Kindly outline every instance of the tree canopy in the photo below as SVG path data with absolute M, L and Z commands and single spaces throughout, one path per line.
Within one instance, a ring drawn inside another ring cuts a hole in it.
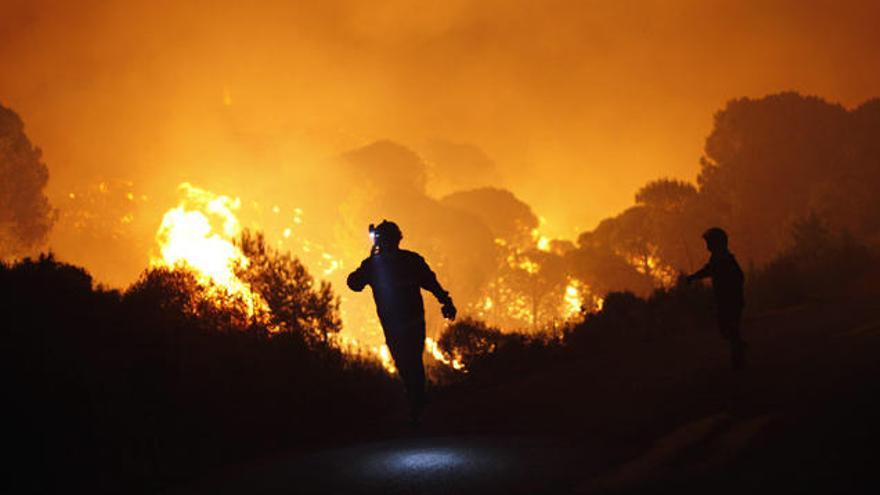
M 24 131 L 24 125 L 20 117 L 12 110 L 0 105 L 0 259 L 26 253 L 44 241 L 55 219 L 55 214 L 44 192 L 49 176 L 47 167 L 42 161 L 41 150 L 31 143 Z

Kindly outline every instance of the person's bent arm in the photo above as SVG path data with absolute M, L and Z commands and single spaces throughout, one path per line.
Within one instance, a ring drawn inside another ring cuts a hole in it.
M 350 289 L 357 292 L 362 291 L 368 283 L 367 271 L 366 266 L 366 261 L 361 263 L 358 269 L 349 274 L 347 278 L 347 284 Z
M 424 289 L 432 293 L 442 306 L 441 310 L 444 317 L 454 321 L 457 311 L 450 295 L 440 284 L 435 274 L 423 259 L 421 261 L 420 286 Z
M 422 271 L 420 285 L 422 288 L 432 293 L 441 304 L 451 303 L 451 298 L 448 293 L 440 284 L 434 272 L 425 264 Z

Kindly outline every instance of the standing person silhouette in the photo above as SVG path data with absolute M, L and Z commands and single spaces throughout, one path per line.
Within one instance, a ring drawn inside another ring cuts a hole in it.
M 442 314 L 446 318 L 454 321 L 457 311 L 448 292 L 444 290 L 422 256 L 414 252 L 399 248 L 402 232 L 395 223 L 385 220 L 376 227 L 370 226 L 370 234 L 374 242 L 370 255 L 347 279 L 347 284 L 352 291 L 361 292 L 367 284 L 371 287 L 378 314 L 389 350 L 405 387 L 413 423 L 417 423 L 425 406 L 425 373 L 422 358 L 424 348 L 426 325 L 421 288 L 431 292 L 442 305 Z
M 741 369 L 745 367 L 745 351 L 747 347 L 740 334 L 741 321 L 744 304 L 744 275 L 734 256 L 728 249 L 728 236 L 724 230 L 716 226 L 705 231 L 702 236 L 711 255 L 707 264 L 699 270 L 686 278 L 688 282 L 705 278 L 711 278 L 716 304 L 717 319 L 720 332 L 723 337 L 729 341 L 731 348 L 731 364 L 734 369 Z

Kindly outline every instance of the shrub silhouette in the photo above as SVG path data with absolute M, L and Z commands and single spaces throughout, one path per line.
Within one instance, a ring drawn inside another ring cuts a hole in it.
M 878 255 L 876 249 L 861 243 L 847 233 L 834 233 L 817 215 L 811 215 L 793 225 L 790 245 L 781 254 L 766 265 L 754 271 L 753 278 L 749 294 L 753 300 L 751 304 L 754 311 L 810 303 L 826 302 L 854 297 L 864 297 L 877 293 L 877 269 Z
M 339 332 L 343 328 L 339 312 L 339 298 L 335 296 L 329 283 L 323 281 L 317 284 L 301 262 L 287 253 L 276 250 L 268 246 L 262 233 L 255 233 L 245 230 L 241 235 L 238 241 L 243 252 L 250 262 L 248 266 L 239 270 L 241 278 L 251 286 L 267 303 L 271 311 L 271 322 L 283 331 L 300 333 L 306 338 L 321 337 L 326 341 L 328 334 Z
M 482 381 L 494 382 L 516 373 L 522 369 L 534 368 L 547 361 L 558 349 L 558 342 L 548 334 L 537 334 L 505 333 L 498 329 L 489 327 L 485 323 L 471 319 L 465 319 L 447 327 L 438 340 L 438 344 L 443 351 L 461 360 L 469 371 L 470 376 Z
M 349 358 L 320 339 L 309 339 L 304 331 L 287 331 L 270 337 L 267 329 L 247 318 L 235 301 L 218 304 L 210 302 L 205 291 L 187 271 L 158 269 L 148 271 L 123 294 L 94 287 L 90 276 L 83 270 L 46 256 L 0 267 L 0 306 L 6 319 L 0 338 L 6 357 L 3 378 L 11 397 L 8 408 L 16 432 L 6 447 L 17 453 L 10 470 L 18 476 L 7 480 L 15 489 L 114 492 L 153 491 L 160 486 L 194 476 L 218 465 L 232 463 L 285 446 L 362 429 L 362 422 L 379 415 L 399 393 L 394 382 L 375 363 Z

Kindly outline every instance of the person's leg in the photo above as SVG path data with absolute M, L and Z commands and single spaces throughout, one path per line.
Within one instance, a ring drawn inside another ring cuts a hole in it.
M 735 369 L 744 369 L 746 366 L 746 354 L 747 346 L 741 335 L 742 310 L 738 308 L 731 317 L 731 321 L 730 324 L 731 328 L 732 364 Z
M 425 372 L 423 360 L 424 344 L 424 326 L 419 327 L 413 328 L 411 333 L 407 335 L 406 342 L 401 357 L 401 368 L 406 370 L 404 375 L 401 375 L 404 381 L 413 419 L 417 421 L 425 405 Z
M 741 336 L 741 322 L 742 310 L 739 308 L 719 308 L 718 319 L 719 327 L 722 337 L 728 340 L 731 350 L 731 366 L 735 369 L 743 369 L 746 363 L 745 358 L 746 345 Z
M 424 349 L 424 322 L 420 325 L 411 325 L 407 328 L 390 335 L 386 333 L 386 341 L 399 374 L 404 386 L 412 417 L 416 421 L 421 413 L 425 403 L 425 374 L 422 356 Z

